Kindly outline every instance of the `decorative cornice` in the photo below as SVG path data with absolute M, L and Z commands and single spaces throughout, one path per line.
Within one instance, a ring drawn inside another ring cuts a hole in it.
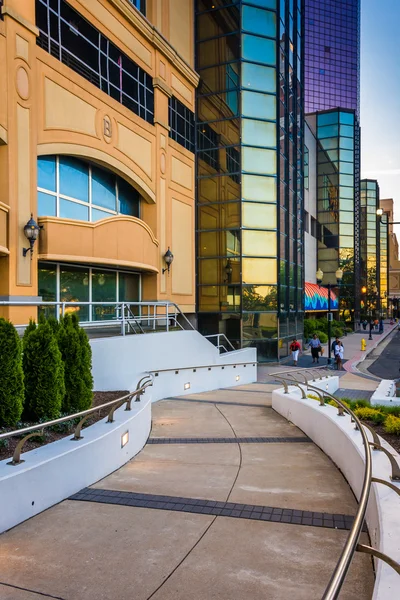
M 8 135 L 7 131 L 4 127 L 0 125 L 0 145 L 6 145 L 8 142 Z
M 9 211 L 9 205 L 6 204 L 0 201 L 0 210 L 1 210 L 8 213 Z
M 173 94 L 171 89 L 162 79 L 158 77 L 154 77 L 153 80 L 153 87 L 158 89 L 168 96 L 168 97 L 172 97 Z
M 149 23 L 142 14 L 125 0 L 109 0 L 109 3 L 133 25 L 143 36 L 150 43 L 162 53 L 189 82 L 196 88 L 199 81 L 199 76 L 181 56 L 176 51 L 171 45 L 154 26 Z
M 159 119 L 155 118 L 154 121 L 154 125 L 158 125 L 157 124 L 161 126 L 169 132 L 171 129 L 169 125 L 163 121 Z
M 30 22 L 21 16 L 13 9 L 7 6 L 2 6 L 1 11 L 3 15 L 7 15 L 22 25 L 32 33 L 36 36 L 39 36 L 39 29 L 34 25 Z

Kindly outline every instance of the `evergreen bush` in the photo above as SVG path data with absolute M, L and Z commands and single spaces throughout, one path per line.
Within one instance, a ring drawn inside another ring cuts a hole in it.
M 385 419 L 385 415 L 380 411 L 370 407 L 358 407 L 354 412 L 360 420 L 367 420 L 372 421 L 377 424 L 382 424 Z
M 29 330 L 24 337 L 23 367 L 25 378 L 25 402 L 24 419 L 32 421 L 57 418 L 60 413 L 63 398 L 65 393 L 64 380 L 64 369 L 56 338 L 49 324 L 45 321 L 34 327 L 30 322 Z
M 400 418 L 393 415 L 388 415 L 385 421 L 384 426 L 385 431 L 390 434 L 400 435 Z
M 24 394 L 24 383 L 22 365 L 21 341 L 15 328 L 10 322 L 0 317 L 0 427 L 14 427 L 20 419 L 23 410 Z
M 317 336 L 322 344 L 327 343 L 328 339 L 328 338 L 327 334 L 322 331 L 319 330 L 314 332 Z
M 61 321 L 58 331 L 57 338 L 59 347 L 64 365 L 65 394 L 62 406 L 63 413 L 73 413 L 88 409 L 92 404 L 93 392 L 92 394 L 93 381 L 91 371 L 91 348 L 86 334 L 84 330 L 80 328 L 78 320 L 75 316 L 66 315 Z

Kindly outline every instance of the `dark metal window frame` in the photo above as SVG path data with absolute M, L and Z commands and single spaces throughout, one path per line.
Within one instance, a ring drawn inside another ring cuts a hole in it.
M 154 94 L 152 77 L 111 42 L 79 13 L 63 0 L 58 0 L 58 11 L 54 10 L 50 5 L 50 0 L 36 0 L 36 16 L 42 11 L 46 11 L 46 17 L 47 27 L 45 31 L 39 27 L 40 34 L 36 43 L 43 49 L 69 67 L 143 119 L 152 124 L 154 120 Z M 96 70 L 85 61 L 85 57 L 79 56 L 62 45 L 62 30 L 65 26 L 93 50 L 98 56 L 98 62 Z M 85 21 L 93 36 L 93 40 L 86 38 L 72 22 L 67 22 L 61 15 L 62 5 L 68 6 L 68 12 L 76 15 L 77 19 Z M 51 31 L 54 27 L 55 19 L 57 23 L 57 38 L 52 37 Z M 114 74 L 118 72 L 118 84 L 110 76 L 110 70 L 114 70 Z M 129 86 L 130 93 L 126 92 Z M 92 41 L 97 37 L 97 42 Z M 110 54 L 114 55 L 113 59 Z
M 195 148 L 195 118 L 194 113 L 176 98 L 173 96 L 169 98 L 169 104 L 168 108 L 169 112 L 169 127 L 170 125 L 169 137 L 171 138 L 188 150 L 193 153 Z

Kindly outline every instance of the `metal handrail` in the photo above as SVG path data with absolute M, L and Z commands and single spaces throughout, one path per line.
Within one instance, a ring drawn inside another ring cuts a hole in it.
M 206 335 L 205 338 L 210 340 L 213 338 L 217 338 L 217 343 L 216 347 L 219 349 L 222 348 L 227 352 L 231 351 L 235 351 L 236 349 L 231 342 L 226 336 L 224 333 L 217 333 L 219 334 Z M 222 343 L 220 341 L 221 337 L 223 341 L 225 341 L 230 348 L 232 350 L 230 350 Z
M 137 396 L 135 401 L 139 401 L 141 395 L 145 392 L 146 388 L 153 385 L 154 377 L 150 372 L 146 377 L 141 379 L 136 389 L 128 394 L 116 399 L 77 413 L 42 423 L 23 428 L 6 433 L 0 434 L 0 441 L 17 436 L 24 435 L 23 439 L 17 444 L 14 452 L 12 461 L 6 464 L 13 465 L 17 465 L 25 462 L 19 458 L 22 451 L 22 447 L 29 438 L 36 435 L 41 435 L 46 428 L 79 418 L 79 423 L 75 426 L 74 437 L 70 439 L 75 441 L 83 438 L 80 434 L 82 426 L 85 420 L 93 414 L 106 408 L 112 407 L 108 414 L 108 422 L 113 422 L 114 410 L 126 402 L 126 410 L 131 410 L 131 402 L 133 397 Z
M 356 551 L 367 552 L 384 561 L 391 566 L 400 574 L 400 565 L 395 561 L 378 550 L 360 544 L 359 540 L 364 522 L 368 503 L 372 482 L 384 484 L 393 489 L 400 495 L 394 485 L 372 476 L 372 465 L 371 446 L 379 450 L 384 450 L 391 463 L 392 469 L 392 479 L 398 480 L 399 466 L 392 455 L 378 443 L 369 441 L 364 425 L 352 410 L 341 400 L 332 394 L 313 385 L 305 378 L 305 387 L 318 393 L 320 400 L 320 405 L 325 406 L 325 397 L 331 398 L 338 405 L 338 416 L 343 416 L 344 412 L 348 413 L 362 437 L 365 457 L 364 477 L 356 514 L 348 537 L 337 564 L 321 600 L 336 600 L 339 594 Z M 305 369 L 271 374 L 282 380 L 287 394 L 289 385 L 301 388 L 298 382 L 293 381 L 293 374 L 304 374 Z M 321 370 L 323 367 L 317 368 Z

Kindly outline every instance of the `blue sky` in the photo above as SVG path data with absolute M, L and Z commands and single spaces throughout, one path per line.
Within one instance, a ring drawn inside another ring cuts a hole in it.
M 363 178 L 377 178 L 380 186 L 381 198 L 394 198 L 395 220 L 400 221 L 400 37 L 398 28 L 400 20 L 400 0 L 361 0 L 361 174 Z M 400 225 L 394 229 L 400 240 Z

